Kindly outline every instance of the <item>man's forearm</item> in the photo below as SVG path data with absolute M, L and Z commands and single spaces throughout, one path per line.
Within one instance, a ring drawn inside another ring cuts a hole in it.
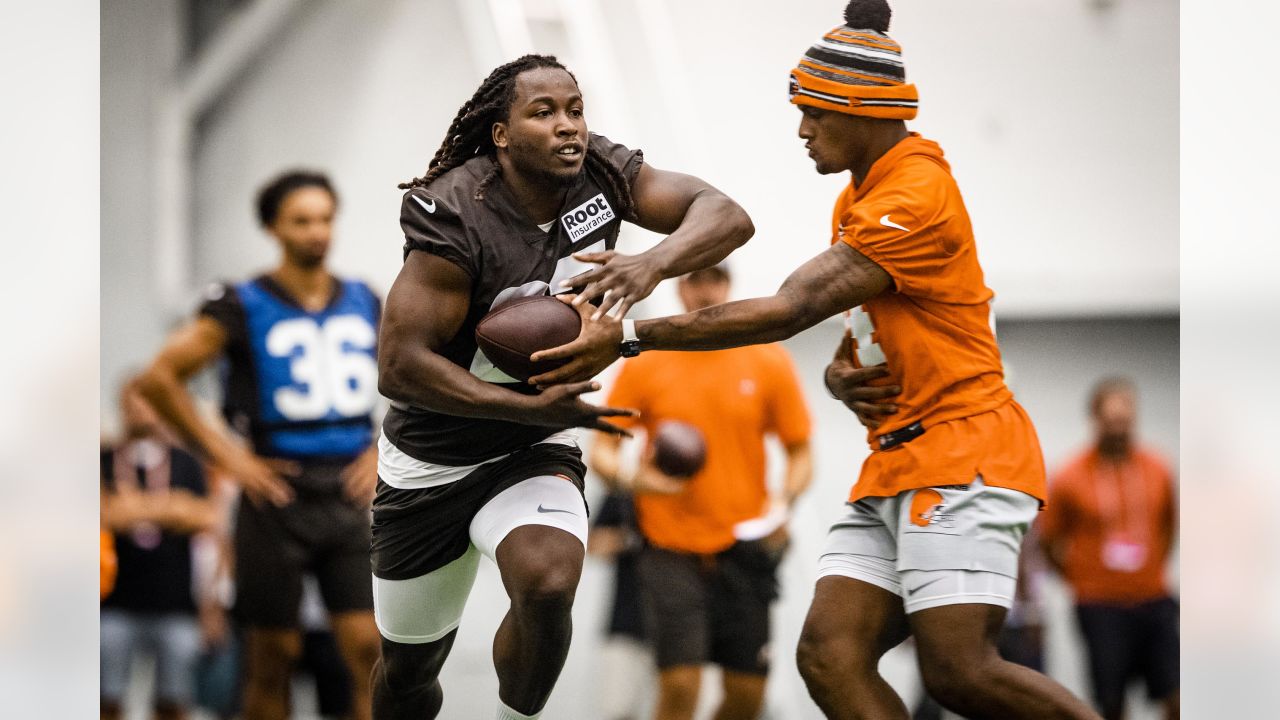
M 636 328 L 642 349 L 711 350 L 779 341 L 789 338 L 839 312 L 856 306 L 886 289 L 891 281 L 886 273 L 845 244 L 841 243 L 809 260 L 789 276 L 773 296 L 726 303 L 683 315 L 636 322 Z
M 754 227 L 748 215 L 739 205 L 720 192 L 705 189 L 691 203 L 683 221 L 677 229 L 661 242 L 643 254 L 652 257 L 664 278 L 672 278 L 719 263 L 734 250 L 747 242 L 754 233 Z
M 153 523 L 167 530 L 183 534 L 188 534 L 205 531 L 215 526 L 218 518 L 217 508 L 212 502 L 191 497 L 186 491 L 176 490 L 167 495 L 141 494 L 128 501 L 123 501 L 119 495 L 108 495 L 103 504 L 103 519 L 107 527 L 115 531 L 126 531 L 139 523 Z
M 1041 540 L 1041 545 L 1046 563 L 1050 568 L 1062 577 L 1066 577 L 1066 568 L 1063 560 L 1064 552 L 1061 542 L 1046 542 Z
M 160 506 L 157 521 L 162 527 L 179 533 L 190 534 L 209 531 L 218 526 L 219 518 L 219 508 L 212 500 L 174 493 Z
M 610 490 L 618 490 L 621 485 L 621 463 L 620 442 L 615 438 L 598 433 L 596 440 L 588 459 L 588 463 L 591 468 L 601 479 Z
M 384 359 L 379 375 L 379 390 L 387 398 L 439 413 L 463 417 L 503 420 L 518 420 L 524 418 L 530 407 L 530 397 L 482 380 L 430 350 L 415 348 L 397 352 L 385 347 L 381 349 Z
M 812 454 L 808 443 L 787 449 L 788 461 L 784 480 L 783 499 L 790 506 L 805 492 L 811 483 L 813 471 Z
M 776 295 L 771 297 L 729 302 L 682 315 L 636 321 L 636 330 L 643 350 L 715 350 L 785 340 L 822 319 L 811 321 L 804 309 Z
M 138 386 L 141 393 L 166 423 L 180 435 L 190 448 L 215 462 L 221 458 L 229 441 L 222 433 L 208 424 L 200 415 L 186 387 L 184 380 L 162 367 L 153 367 L 140 377 Z
M 138 522 L 153 521 L 152 507 L 140 500 L 125 501 L 114 494 L 108 494 L 101 502 L 101 518 L 103 527 L 114 532 L 125 532 Z

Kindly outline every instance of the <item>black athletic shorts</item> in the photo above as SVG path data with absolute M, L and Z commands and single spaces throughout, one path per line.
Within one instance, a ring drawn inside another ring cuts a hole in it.
M 648 546 L 640 552 L 639 570 L 645 609 L 645 627 L 654 649 L 656 665 L 660 669 L 686 665 L 716 664 L 725 669 L 748 674 L 766 675 L 769 669 L 770 605 L 778 596 L 776 571 L 782 552 L 769 553 L 760 541 L 738 543 L 715 555 L 690 554 Z
M 370 521 L 368 509 L 356 507 L 343 496 L 337 474 L 346 464 L 327 466 L 309 466 L 305 472 L 332 474 L 331 482 L 295 485 L 295 501 L 281 508 L 264 501 L 259 507 L 242 495 L 236 520 L 234 537 L 236 593 L 235 617 L 248 626 L 270 628 L 298 628 L 304 574 L 315 576 L 328 613 L 373 610 L 369 555 Z
M 1155 701 L 1165 698 L 1178 689 L 1180 665 L 1179 610 L 1177 601 L 1167 597 L 1133 606 L 1124 606 L 1084 603 L 1077 605 L 1077 615 L 1087 648 L 1093 692 L 1097 707 L 1104 716 L 1116 717 L 1124 706 L 1126 690 L 1130 680 L 1141 678 L 1145 683 L 1149 697 Z
M 570 480 L 581 493 L 584 487 L 585 468 L 579 448 L 553 443 L 539 443 L 512 453 L 503 459 L 485 464 L 461 479 L 451 483 L 423 489 L 396 489 L 379 479 L 373 506 L 372 542 L 373 575 L 386 580 L 405 580 L 425 575 L 461 557 L 470 545 L 469 527 L 476 513 L 495 496 L 519 482 L 533 477 L 560 475 Z

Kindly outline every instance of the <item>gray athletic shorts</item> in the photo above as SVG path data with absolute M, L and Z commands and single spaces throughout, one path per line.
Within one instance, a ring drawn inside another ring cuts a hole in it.
M 1016 490 L 986 486 L 980 475 L 970 485 L 946 486 L 907 491 L 892 497 L 867 497 L 848 505 L 845 515 L 832 526 L 819 565 L 819 576 L 844 576 L 870 583 L 902 597 L 907 614 L 949 604 L 980 603 L 1011 607 L 1015 591 L 1021 542 L 1041 506 L 1038 499 Z

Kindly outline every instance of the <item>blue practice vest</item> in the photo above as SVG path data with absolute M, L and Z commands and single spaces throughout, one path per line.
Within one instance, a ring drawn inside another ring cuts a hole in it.
M 343 280 L 337 297 L 322 311 L 310 312 L 272 293 L 255 279 L 234 286 L 243 307 L 256 385 L 256 411 L 251 430 L 256 451 L 265 455 L 306 459 L 356 456 L 372 442 L 371 414 L 378 399 L 376 352 L 377 327 L 380 310 L 377 297 L 361 281 Z

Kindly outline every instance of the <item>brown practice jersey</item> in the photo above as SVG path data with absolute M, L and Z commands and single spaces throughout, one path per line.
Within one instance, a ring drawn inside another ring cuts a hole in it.
M 480 378 L 526 394 L 537 391 L 496 369 L 477 347 L 474 332 L 477 322 L 495 306 L 516 297 L 558 292 L 560 282 L 590 268 L 570 257 L 573 253 L 614 249 L 622 222 L 621 203 L 607 180 L 587 166 L 567 192 L 551 229 L 545 231 L 528 218 L 499 174 L 485 189 L 483 200 L 475 197 L 482 180 L 493 170 L 493 159 L 481 155 L 450 171 L 425 188 L 412 188 L 403 195 L 400 223 L 405 234 L 404 257 L 415 251 L 434 254 L 460 267 L 472 280 L 470 307 L 457 334 L 437 350 L 442 356 Z M 421 461 L 449 465 L 471 465 L 531 445 L 562 429 L 497 420 L 453 416 L 397 402 L 392 404 L 382 426 L 388 439 L 403 452 Z M 592 133 L 589 146 L 598 151 L 632 183 L 644 162 L 642 154 Z
M 912 133 L 875 162 L 861 184 L 851 183 L 839 197 L 834 211 L 832 243 L 845 242 L 889 273 L 895 286 L 850 313 L 855 363 L 862 367 L 886 363 L 893 376 L 882 383 L 902 385 L 903 391 L 895 400 L 899 409 L 869 435 L 872 451 L 849 498 L 889 496 L 920 487 L 970 483 L 979 473 L 989 485 L 1016 489 L 1044 499 L 1044 465 L 1034 428 L 1004 382 L 1002 361 L 991 324 L 992 292 L 985 283 L 969 218 L 956 183 L 939 145 Z M 881 451 L 879 436 L 920 423 L 925 434 Z

